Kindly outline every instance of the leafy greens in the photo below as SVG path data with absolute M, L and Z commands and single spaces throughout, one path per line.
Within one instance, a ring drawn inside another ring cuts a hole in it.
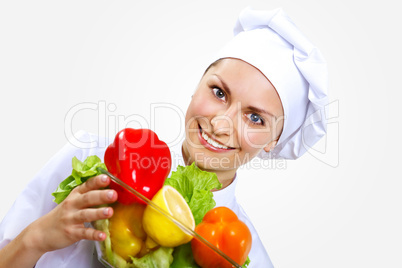
M 193 162 L 190 166 L 182 167 L 184 166 L 178 166 L 176 171 L 165 181 L 165 185 L 170 185 L 180 192 L 188 204 L 193 214 L 196 224 L 200 223 L 207 212 L 213 208 L 216 204 L 213 197 L 212 189 L 219 189 L 223 186 L 219 181 L 216 174 L 199 169 Z
M 189 166 L 178 166 L 177 171 L 173 172 L 170 177 L 166 179 L 165 185 L 170 185 L 180 192 L 188 204 L 193 214 L 196 224 L 200 223 L 207 212 L 216 206 L 211 190 L 216 189 L 221 189 L 222 185 L 219 181 L 215 173 L 208 172 L 200 170 L 194 163 Z M 109 228 L 109 220 L 99 220 L 93 223 L 98 230 L 102 230 L 107 234 L 107 238 L 101 245 L 101 249 L 104 253 L 104 258 L 113 265 L 124 268 L 143 267 L 150 268 L 155 267 L 199 267 L 195 262 L 193 257 L 190 243 L 185 244 L 175 248 L 171 248 L 161 247 L 140 258 L 131 257 L 132 263 L 129 263 L 112 251 Z M 88 157 L 82 162 L 74 156 L 72 160 L 72 171 L 71 175 L 61 182 L 56 191 L 51 194 L 55 197 L 54 202 L 59 204 L 66 198 L 75 187 L 85 182 L 90 178 L 100 174 L 97 167 L 107 170 L 105 165 L 98 156 L 94 155 Z M 243 267 L 247 267 L 250 261 L 248 257 Z
M 94 155 L 89 156 L 82 162 L 74 156 L 72 162 L 72 167 L 73 169 L 71 175 L 61 182 L 58 187 L 56 191 L 51 194 L 55 197 L 54 202 L 59 204 L 67 197 L 74 188 L 88 180 L 90 178 L 101 174 L 97 169 L 97 167 L 101 167 L 106 170 L 107 170 L 105 165 L 98 156 Z

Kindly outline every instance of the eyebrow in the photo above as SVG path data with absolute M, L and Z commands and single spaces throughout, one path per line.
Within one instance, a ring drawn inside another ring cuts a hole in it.
M 277 116 L 276 116 L 269 112 L 263 109 L 255 107 L 256 106 L 248 106 L 247 109 L 248 109 L 255 112 L 263 114 L 266 114 L 272 117 L 276 120 L 277 120 Z M 229 88 L 225 81 L 218 75 L 217 74 L 213 74 L 213 76 L 216 76 L 218 78 L 226 92 L 230 95 L 231 95 L 230 89 Z
M 247 108 L 250 110 L 257 112 L 261 114 L 262 112 L 262 114 L 266 114 L 273 117 L 276 121 L 277 119 L 277 117 L 271 113 L 263 109 L 258 108 L 253 106 L 248 106 Z
M 228 85 L 226 83 L 218 74 L 213 74 L 213 76 L 216 76 L 218 78 L 226 92 L 230 95 L 231 95 L 231 92 Z

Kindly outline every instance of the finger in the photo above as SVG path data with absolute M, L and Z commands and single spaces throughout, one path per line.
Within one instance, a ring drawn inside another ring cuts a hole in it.
M 110 183 L 110 178 L 106 175 L 102 174 L 95 177 L 91 178 L 81 185 L 77 187 L 76 186 L 76 191 L 77 191 L 82 194 L 94 190 L 107 187 Z
M 80 208 L 85 208 L 97 206 L 105 204 L 109 204 L 115 202 L 117 199 L 117 194 L 115 190 L 108 189 L 106 190 L 94 190 L 85 193 L 76 197 L 73 202 L 74 202 L 75 207 Z
M 79 228 L 74 231 L 75 234 L 73 235 L 79 240 L 84 240 L 82 239 L 89 240 L 102 241 L 106 238 L 106 234 L 103 232 L 92 228 L 88 228 L 82 227 L 84 228 Z
M 78 211 L 74 214 L 73 219 L 75 223 L 79 223 L 92 222 L 97 220 L 106 219 L 112 217 L 113 213 L 113 209 L 110 207 L 103 207 L 101 208 L 97 208 L 83 209 Z

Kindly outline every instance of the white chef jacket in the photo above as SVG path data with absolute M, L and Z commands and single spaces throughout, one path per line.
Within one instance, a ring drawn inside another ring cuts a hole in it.
M 106 147 L 114 140 L 108 140 L 106 143 L 104 138 L 100 138 L 96 135 L 81 131 L 74 136 L 81 142 L 87 144 L 94 143 L 99 146 L 91 146 L 91 148 L 85 149 L 78 148 L 69 143 L 62 148 L 39 172 L 28 184 L 22 192 L 17 198 L 10 210 L 3 219 L 0 225 L 0 248 L 2 248 L 12 240 L 26 227 L 32 222 L 52 210 L 57 205 L 53 201 L 52 191 L 53 193 L 60 182 L 69 176 L 72 170 L 71 161 L 74 156 L 82 161 L 91 155 L 96 155 L 103 159 Z M 73 267 L 77 268 L 104 267 L 97 259 L 93 241 L 85 240 L 81 240 L 68 247 L 50 252 L 45 253 L 36 264 L 36 268 L 52 267 L 67 268 Z M 252 234 L 252 248 L 249 255 L 251 262 L 249 268 L 268 268 L 273 266 L 255 229 L 251 222 L 241 207 L 236 201 L 235 192 L 237 181 L 237 177 L 231 184 L 224 189 L 212 193 L 217 206 L 225 206 L 231 209 L 238 215 L 239 219 L 246 223 Z M 181 146 L 178 146 L 175 150 L 171 148 L 172 154 L 172 166 L 175 170 L 178 164 L 183 165 L 181 150 Z

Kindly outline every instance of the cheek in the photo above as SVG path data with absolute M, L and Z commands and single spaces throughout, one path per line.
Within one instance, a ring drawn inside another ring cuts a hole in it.
M 210 101 L 207 97 L 202 95 L 203 94 L 195 94 L 188 108 L 186 115 L 186 121 L 188 122 L 197 118 L 203 117 L 208 118 L 214 115 L 216 109 L 214 107 L 214 103 Z
M 270 133 L 268 130 L 258 129 L 249 129 L 245 128 L 241 139 L 242 145 L 242 149 L 248 152 L 258 151 L 266 145 L 269 141 Z

